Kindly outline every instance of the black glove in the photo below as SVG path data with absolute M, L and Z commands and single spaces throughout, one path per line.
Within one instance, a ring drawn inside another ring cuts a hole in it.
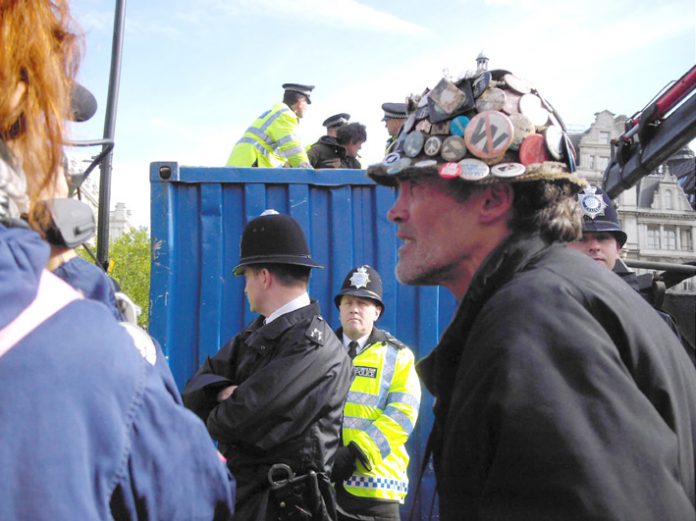
M 352 447 L 355 443 L 353 442 L 347 446 L 342 446 L 337 449 L 332 472 L 332 482 L 341 482 L 347 480 L 353 473 L 356 469 L 356 456 Z

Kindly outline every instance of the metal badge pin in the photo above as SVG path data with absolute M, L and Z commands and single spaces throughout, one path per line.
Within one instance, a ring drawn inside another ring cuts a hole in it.
M 479 160 L 471 158 L 467 158 L 462 160 L 458 163 L 461 167 L 462 170 L 460 176 L 462 179 L 470 181 L 478 181 L 488 176 L 490 169 L 485 163 Z
M 420 121 L 415 125 L 416 130 L 421 132 L 425 134 L 429 134 L 431 132 L 432 124 L 429 120 L 425 119 L 424 119 Z
M 563 132 L 561 128 L 557 126 L 551 125 L 544 132 L 544 134 L 546 145 L 552 157 L 558 161 L 562 159 L 563 155 L 562 149 L 563 143 Z
M 548 112 L 542 105 L 540 98 L 533 94 L 525 94 L 520 98 L 519 105 L 519 109 L 521 113 L 529 118 L 536 127 L 544 127 L 548 121 Z
M 546 146 L 544 136 L 540 134 L 534 134 L 525 138 L 521 143 L 519 153 L 521 163 L 526 166 L 537 163 L 541 163 L 545 161 L 549 161 L 551 158 Z
M 429 99 L 435 102 L 446 114 L 452 114 L 462 106 L 466 100 L 466 94 L 451 82 L 444 78 L 442 78 L 430 93 Z
M 416 116 L 415 112 L 413 112 L 409 114 L 404 123 L 402 128 L 402 132 L 408 133 L 412 130 L 416 122 Z
M 458 116 L 451 120 L 449 127 L 449 133 L 454 136 L 458 136 L 463 137 L 465 129 L 471 119 L 466 116 Z
M 399 153 L 395 152 L 391 152 L 385 156 L 382 162 L 383 165 L 388 167 L 394 164 L 401 159 L 401 155 Z
M 425 137 L 423 133 L 417 130 L 410 133 L 406 138 L 404 142 L 404 153 L 409 157 L 413 158 L 420 154 L 423 147 L 425 141 Z
M 513 140 L 510 145 L 510 149 L 514 150 L 518 150 L 521 143 L 526 137 L 535 133 L 535 127 L 529 118 L 521 114 L 513 114 L 509 116 L 512 123 L 513 123 L 514 133 Z
M 490 87 L 484 91 L 476 101 L 475 105 L 478 112 L 491 111 L 500 111 L 504 107 L 506 99 L 506 95 L 504 91 L 496 87 Z
M 533 89 L 531 83 L 512 74 L 508 73 L 503 76 L 503 79 L 508 86 L 512 89 L 521 94 L 526 94 L 530 93 Z
M 424 168 L 433 166 L 437 165 L 437 161 L 434 159 L 426 159 L 417 162 L 413 164 L 414 167 L 419 168 Z
M 411 159 L 403 157 L 386 169 L 386 173 L 389 175 L 395 175 L 399 173 L 404 169 L 411 165 Z
M 467 151 L 463 137 L 453 135 L 448 137 L 443 141 L 440 154 L 447 161 L 459 161 L 465 156 Z
M 441 108 L 438 105 L 431 97 L 428 101 L 428 112 L 430 121 L 434 123 L 442 122 L 451 118 L 451 114 L 446 112 Z
M 521 98 L 520 94 L 507 90 L 509 91 L 505 91 L 505 102 L 502 108 L 504 112 L 510 115 L 519 114 L 519 102 Z
M 462 171 L 461 165 L 455 162 L 449 162 L 441 164 L 438 168 L 438 172 L 441 178 L 450 179 L 455 178 L 460 176 Z
M 503 178 L 517 177 L 524 174 L 526 170 L 525 166 L 519 163 L 513 162 L 507 162 L 503 163 L 500 163 L 492 167 L 491 170 L 492 175 Z
M 436 136 L 432 136 L 426 140 L 424 146 L 424 150 L 425 154 L 431 157 L 436 156 L 439 152 L 441 148 L 442 144 L 442 140 Z
M 503 156 L 505 152 L 509 147 L 513 139 L 514 132 L 513 125 L 507 115 L 497 111 L 486 111 L 475 115 L 467 126 L 464 137 L 467 149 L 475 156 L 482 159 L 490 159 Z
M 485 91 L 492 79 L 491 72 L 484 71 L 473 79 L 471 83 L 471 87 L 474 98 L 477 98 Z
M 432 126 L 430 133 L 434 135 L 448 135 L 449 133 L 450 121 L 442 121 L 444 122 L 434 123 Z

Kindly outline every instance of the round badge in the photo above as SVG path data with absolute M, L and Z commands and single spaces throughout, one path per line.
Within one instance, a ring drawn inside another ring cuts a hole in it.
M 404 142 L 404 153 L 409 157 L 413 158 L 420 154 L 424 144 L 425 140 L 424 134 L 420 131 L 416 130 L 409 134 L 406 138 Z
M 535 133 L 535 127 L 529 118 L 521 114 L 513 114 L 509 117 L 513 125 L 514 133 L 513 140 L 509 149 L 518 150 L 521 143 L 526 137 Z
M 511 91 L 505 91 L 505 102 L 502 110 L 506 113 L 510 115 L 517 114 L 519 113 L 519 100 L 521 99 L 521 95 Z
M 472 84 L 472 92 L 475 98 L 478 98 L 486 89 L 491 81 L 491 72 L 485 71 L 473 79 Z
M 467 116 L 457 116 L 450 121 L 449 132 L 451 135 L 456 136 L 463 137 L 465 129 L 468 124 L 470 120 Z
M 511 162 L 506 162 L 504 163 L 500 163 L 496 165 L 491 168 L 491 173 L 495 176 L 505 178 L 516 177 L 524 174 L 526 170 L 525 166 L 519 163 Z
M 548 121 L 549 113 L 542 105 L 541 99 L 533 94 L 525 94 L 520 98 L 519 105 L 519 109 L 521 113 L 529 118 L 536 127 L 544 127 Z
M 460 177 L 465 180 L 472 181 L 478 181 L 488 176 L 490 169 L 485 163 L 477 159 L 467 158 L 458 162 L 461 168 L 461 172 Z
M 390 166 L 397 162 L 401 157 L 400 153 L 395 152 L 391 152 L 384 157 L 382 164 L 385 166 Z
M 521 94 L 529 94 L 532 90 L 532 85 L 526 80 L 517 77 L 512 74 L 508 74 L 503 75 L 503 79 L 508 86 L 512 89 Z
M 426 159 L 417 162 L 412 165 L 415 167 L 420 168 L 424 168 L 433 166 L 437 165 L 437 161 L 434 159 Z
M 441 153 L 442 158 L 448 161 L 458 161 L 466 155 L 466 145 L 464 141 L 461 137 L 455 135 L 447 137 L 442 144 Z
M 431 157 L 436 156 L 440 150 L 442 145 L 442 141 L 439 137 L 433 136 L 426 140 L 424 146 L 424 150 L 425 154 Z
M 540 134 L 534 134 L 525 138 L 521 143 L 519 153 L 521 163 L 526 166 L 536 163 L 541 163 L 545 161 L 549 161 L 551 157 L 546 147 L 544 136 Z
M 454 162 L 448 162 L 439 166 L 438 171 L 440 177 L 447 179 L 455 178 L 460 176 L 462 171 L 461 167 L 458 163 Z
M 429 134 L 431 132 L 432 124 L 431 122 L 426 119 L 425 119 L 418 122 L 415 127 L 417 131 L 419 131 L 425 134 Z
M 559 126 L 550 125 L 544 132 L 546 145 L 552 157 L 556 160 L 561 160 L 562 156 L 563 138 L 563 132 Z
M 404 169 L 410 166 L 412 160 L 403 157 L 386 169 L 386 173 L 389 175 L 394 175 L 400 173 Z
M 402 132 L 406 133 L 410 132 L 413 128 L 415 124 L 416 120 L 416 116 L 415 112 L 412 112 L 407 118 L 404 123 L 402 128 Z
M 485 111 L 474 116 L 466 128 L 464 137 L 467 149 L 475 156 L 482 159 L 488 159 L 503 156 L 513 140 L 514 131 L 512 121 L 504 114 L 497 111 Z
M 478 112 L 491 111 L 501 111 L 506 102 L 506 95 L 503 90 L 495 87 L 488 87 L 476 100 L 475 105 Z

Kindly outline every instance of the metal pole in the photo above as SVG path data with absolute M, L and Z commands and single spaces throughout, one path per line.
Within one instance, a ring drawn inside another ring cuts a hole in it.
M 118 96 L 120 80 L 120 75 L 126 4 L 126 0 L 116 0 L 115 8 L 111 63 L 108 93 L 103 138 L 113 142 L 114 138 Z M 106 270 L 108 266 L 110 201 L 111 188 L 112 152 L 106 154 L 100 165 L 100 184 L 97 241 L 97 261 Z

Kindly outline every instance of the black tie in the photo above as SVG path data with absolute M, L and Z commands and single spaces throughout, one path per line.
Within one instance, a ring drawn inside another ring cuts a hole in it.
M 348 354 L 351 359 L 354 359 L 357 353 L 357 350 L 359 345 L 357 341 L 351 341 L 348 346 Z

